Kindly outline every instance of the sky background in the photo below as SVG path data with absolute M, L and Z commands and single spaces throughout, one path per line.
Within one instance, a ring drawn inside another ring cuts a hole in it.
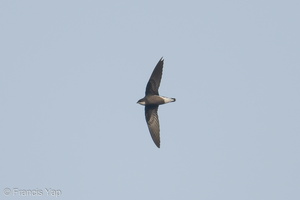
M 0 155 L 0 199 L 54 199 L 46 193 L 46 189 L 60 190 L 62 194 L 57 199 L 75 200 L 90 199 L 129 199 L 160 200 L 164 199 L 217 200 L 300 200 L 300 36 L 300 1 L 259 0 L 247 1 L 228 0 L 200 1 L 102 1 L 90 0 L 84 1 L 58 0 L 48 1 L 28 0 L 24 1 L 0 0 Z M 161 129 L 161 149 L 157 148 L 150 137 L 144 116 L 144 108 L 135 102 L 144 96 L 146 84 L 157 62 L 163 55 L 165 62 L 160 91 L 160 95 L 177 98 L 177 102 L 161 106 L 159 110 Z M 43 194 L 38 197 L 13 193 L 14 190 L 42 190 Z M 8 187 L 12 192 L 6 196 L 3 191 Z

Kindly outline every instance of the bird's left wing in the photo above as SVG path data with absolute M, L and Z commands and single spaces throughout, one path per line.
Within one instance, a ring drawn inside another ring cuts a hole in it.
M 162 76 L 162 73 L 164 61 L 163 58 L 161 58 L 154 69 L 148 82 L 146 87 L 146 91 L 145 94 L 148 95 L 159 95 L 158 92 L 158 88 L 159 88 Z

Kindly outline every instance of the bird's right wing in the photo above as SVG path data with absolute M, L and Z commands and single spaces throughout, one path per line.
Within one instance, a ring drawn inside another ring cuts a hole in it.
M 157 112 L 158 108 L 158 105 L 153 105 L 149 106 L 145 106 L 145 114 L 146 120 L 148 127 L 149 130 L 152 138 L 157 147 L 160 148 L 160 129 L 158 116 Z
M 164 61 L 163 58 L 161 58 L 154 69 L 148 82 L 146 88 L 146 93 L 145 91 L 146 96 L 149 95 L 159 95 L 158 92 L 158 88 L 159 88 L 162 76 L 162 73 Z

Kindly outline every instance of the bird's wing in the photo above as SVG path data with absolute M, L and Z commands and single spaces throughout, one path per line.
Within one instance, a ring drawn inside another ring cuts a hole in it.
M 159 88 L 162 76 L 162 71 L 164 62 L 163 58 L 161 58 L 154 69 L 148 82 L 146 88 L 146 93 L 145 91 L 146 96 L 149 95 L 159 95 L 158 92 L 158 88 Z
M 146 120 L 148 127 L 149 130 L 152 138 L 157 147 L 160 148 L 160 129 L 158 116 L 157 112 L 158 108 L 158 105 L 153 105 L 149 106 L 145 106 L 145 114 Z

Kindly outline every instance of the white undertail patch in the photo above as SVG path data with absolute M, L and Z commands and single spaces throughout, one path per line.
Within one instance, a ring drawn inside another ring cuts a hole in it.
M 163 97 L 164 103 L 174 102 L 175 100 L 175 98 L 170 98 L 161 96 L 162 99 Z

